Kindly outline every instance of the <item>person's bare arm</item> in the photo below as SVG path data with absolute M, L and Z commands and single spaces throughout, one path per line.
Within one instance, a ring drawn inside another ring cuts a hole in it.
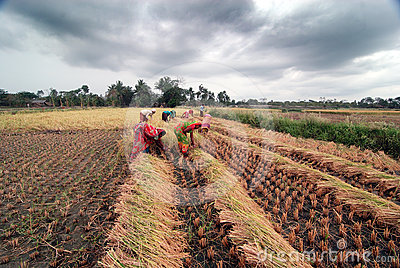
M 190 133 L 191 145 L 194 146 L 195 146 L 194 139 L 193 131 L 191 132 Z

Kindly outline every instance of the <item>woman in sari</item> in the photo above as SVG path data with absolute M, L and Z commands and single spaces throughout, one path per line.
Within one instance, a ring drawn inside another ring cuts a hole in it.
M 142 122 L 135 125 L 134 130 L 134 138 L 132 150 L 130 155 L 130 159 L 133 160 L 140 152 L 144 152 L 148 153 L 151 145 L 154 144 L 158 146 L 162 150 L 164 150 L 164 146 L 160 138 L 166 134 L 165 130 L 156 128 L 144 122 Z
M 205 114 L 202 122 L 201 129 L 200 131 L 203 133 L 207 133 L 209 130 L 211 122 L 212 116 L 209 114 Z
M 174 128 L 174 132 L 177 138 L 179 148 L 181 151 L 185 156 L 188 154 L 188 150 L 190 145 L 195 146 L 193 135 L 193 131 L 200 128 L 201 127 L 201 123 L 194 121 L 190 122 L 184 122 L 180 123 Z M 190 133 L 190 141 L 187 135 L 188 133 Z
M 166 122 L 169 121 L 169 120 L 171 116 L 171 112 L 169 111 L 163 111 L 162 116 L 162 120 Z
M 189 118 L 190 114 L 193 118 L 193 110 L 189 110 L 185 111 L 182 115 L 182 118 Z

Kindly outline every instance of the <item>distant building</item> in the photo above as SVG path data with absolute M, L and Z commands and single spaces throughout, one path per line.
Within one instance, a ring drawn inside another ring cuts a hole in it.
M 45 101 L 47 100 L 33 100 L 31 103 L 32 107 L 46 107 L 51 106 L 50 104 Z

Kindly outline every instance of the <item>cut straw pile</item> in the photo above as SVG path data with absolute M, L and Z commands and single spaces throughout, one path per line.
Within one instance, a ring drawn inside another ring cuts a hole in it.
M 304 261 L 304 256 L 294 249 L 290 245 L 284 238 L 275 231 L 271 223 L 266 219 L 264 211 L 251 199 L 241 185 L 239 184 L 238 179 L 227 167 L 220 162 L 213 159 L 209 169 L 209 174 L 213 174 L 214 182 L 217 186 L 219 195 L 215 202 L 215 206 L 219 211 L 219 218 L 222 223 L 231 223 L 233 226 L 229 236 L 243 254 L 250 265 L 257 267 L 311 267 L 308 263 Z M 204 158 L 212 159 L 210 155 L 203 153 Z
M 249 198 L 247 194 L 239 184 L 235 189 L 216 201 L 215 207 L 220 210 L 220 216 L 221 222 L 228 222 L 234 224 L 229 236 L 235 244 L 239 245 L 239 249 L 243 252 L 248 263 L 257 267 L 311 267 L 304 259 L 303 255 L 298 252 L 293 248 L 289 244 L 283 237 L 276 232 L 270 222 L 267 220 L 263 211 L 253 200 Z
M 133 175 L 138 180 L 147 181 L 142 177 L 153 178 L 160 184 L 150 186 L 154 192 L 151 195 L 139 185 L 135 183 L 133 177 L 122 187 L 123 191 L 115 211 L 120 215 L 114 227 L 109 234 L 111 245 L 101 263 L 103 265 L 107 267 L 183 267 L 182 259 L 188 256 L 184 251 L 187 246 L 184 233 L 175 228 L 182 223 L 178 221 L 177 213 L 172 204 L 160 200 L 173 195 L 160 180 L 165 174 L 159 173 L 153 169 L 140 168 L 140 172 L 137 168 Z M 148 155 L 141 154 L 136 161 L 137 167 L 143 165 L 146 167 L 149 162 L 162 161 Z M 160 194 L 160 198 L 156 197 Z
M 332 195 L 344 202 L 346 204 L 353 205 L 357 211 L 364 212 L 368 212 L 372 214 L 372 216 L 385 223 L 395 227 L 400 231 L 400 206 L 392 202 L 382 198 L 376 195 L 352 186 L 335 177 L 298 163 L 286 157 L 261 149 L 259 146 L 255 151 L 264 157 L 277 164 L 279 168 L 284 169 L 289 174 L 298 176 L 315 184 L 318 189 L 331 191 Z M 246 143 L 233 139 L 229 139 L 218 133 L 212 132 L 209 134 L 224 139 L 236 147 L 243 148 L 248 147 Z

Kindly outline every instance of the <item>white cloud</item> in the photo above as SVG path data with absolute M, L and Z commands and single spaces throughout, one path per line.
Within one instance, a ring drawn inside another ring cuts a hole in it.
M 264 97 L 275 100 L 292 99 L 317 99 L 321 96 L 349 99 L 355 97 L 360 98 L 372 93 L 385 97 L 400 96 L 398 78 L 400 59 L 399 19 L 394 2 L 386 1 L 290 1 L 251 1 L 235 0 L 226 2 L 214 1 L 137 1 L 70 1 L 59 3 L 47 0 L 27 1 L 7 1 L 0 11 L 0 62 L 0 87 L 10 91 L 42 89 L 52 87 L 67 90 L 87 84 L 97 93 L 104 93 L 109 85 L 117 80 L 133 86 L 142 77 L 151 87 L 161 76 L 183 77 L 189 86 L 197 88 L 200 83 L 215 91 L 225 90 L 235 99 Z

